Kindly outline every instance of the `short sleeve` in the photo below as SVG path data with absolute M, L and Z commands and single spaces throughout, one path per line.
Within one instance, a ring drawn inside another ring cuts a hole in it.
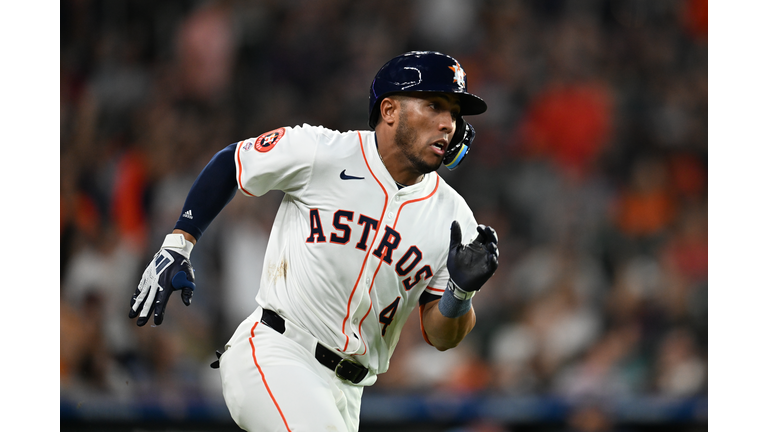
M 282 127 L 265 133 L 255 138 L 251 138 L 238 143 L 235 153 L 235 161 L 237 172 L 237 184 L 240 191 L 244 194 L 250 196 L 261 196 L 271 190 L 278 190 L 297 196 L 306 185 L 310 178 L 320 136 L 320 132 L 313 127 L 305 125 L 301 127 Z

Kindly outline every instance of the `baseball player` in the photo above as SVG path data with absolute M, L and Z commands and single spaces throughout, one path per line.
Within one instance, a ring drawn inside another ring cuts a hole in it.
M 211 221 L 238 191 L 248 196 L 260 196 L 273 189 L 284 193 L 267 246 L 256 310 L 239 325 L 214 366 L 220 366 L 224 398 L 234 421 L 248 431 L 357 431 L 363 387 L 372 385 L 387 369 L 407 316 L 418 306 L 424 340 L 440 351 L 455 347 L 476 324 L 471 299 L 498 267 L 497 236 L 492 228 L 477 224 L 465 201 L 435 171 L 443 164 L 454 170 L 466 156 L 476 133 L 463 117 L 483 113 L 487 107 L 482 98 L 467 92 L 466 73 L 455 58 L 436 52 L 408 52 L 387 62 L 377 73 L 370 87 L 369 124 L 373 130 L 340 132 L 314 126 L 282 127 L 231 145 L 218 152 L 200 174 L 189 192 L 177 224 L 145 271 L 131 302 L 130 316 L 142 327 L 151 318 L 160 325 L 171 293 L 180 289 L 182 301 L 189 306 L 195 285 L 190 253 Z

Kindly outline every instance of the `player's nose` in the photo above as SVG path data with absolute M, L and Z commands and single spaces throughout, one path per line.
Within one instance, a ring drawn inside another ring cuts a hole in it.
M 443 111 L 440 115 L 438 125 L 440 131 L 448 135 L 452 134 L 454 131 L 456 122 L 453 116 L 450 111 Z

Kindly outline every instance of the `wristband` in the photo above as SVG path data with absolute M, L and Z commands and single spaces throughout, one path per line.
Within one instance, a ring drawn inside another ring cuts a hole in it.
M 189 259 L 192 249 L 194 245 L 192 242 L 186 240 L 183 234 L 167 234 L 161 248 L 166 249 L 172 249 L 176 250 L 180 253 L 186 258 Z
M 438 303 L 438 308 L 442 315 L 448 318 L 457 318 L 468 312 L 471 308 L 471 299 L 477 291 L 470 291 L 468 292 L 460 289 L 453 280 L 449 280 L 446 290 Z

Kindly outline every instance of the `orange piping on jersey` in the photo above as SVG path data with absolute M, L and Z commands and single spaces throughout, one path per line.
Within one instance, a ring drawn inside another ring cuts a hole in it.
M 370 299 L 370 294 L 374 285 L 376 276 L 383 263 L 383 260 L 380 260 L 376 270 L 372 278 L 371 283 L 369 287 L 368 293 Z M 358 328 L 358 333 L 362 335 L 362 327 L 363 323 L 369 314 L 372 309 L 372 301 L 371 301 L 368 309 L 364 317 L 360 320 Z M 362 339 L 364 346 L 364 351 L 361 355 L 365 355 L 367 352 L 367 345 L 364 339 Z M 351 354 L 354 355 L 359 355 L 357 354 Z
M 251 336 L 249 340 L 252 350 L 252 355 L 254 363 L 258 370 L 264 383 L 265 387 L 269 394 L 282 419 L 287 431 L 290 432 L 290 428 L 287 423 L 287 421 L 268 384 L 261 368 L 256 359 L 255 346 L 253 340 L 255 336 L 255 329 L 259 323 L 258 320 L 254 325 L 251 330 Z
M 411 200 L 404 202 L 398 210 L 398 212 L 394 222 L 393 229 L 395 229 L 401 212 L 404 207 L 408 204 L 428 199 L 433 196 L 436 192 L 438 188 L 440 180 L 440 177 L 437 177 L 435 186 L 433 190 L 429 195 L 419 198 Z
M 437 177 L 435 187 L 431 193 L 423 197 L 407 201 L 403 203 L 399 209 L 392 228 L 395 229 L 401 212 L 404 206 L 408 204 L 428 199 L 434 195 L 438 188 L 440 177 Z M 384 259 L 381 259 L 379 265 L 375 273 L 368 291 L 370 297 L 371 290 L 372 290 L 376 275 L 381 267 Z M 359 326 L 359 331 L 360 333 L 364 321 L 369 314 L 372 308 L 372 300 L 368 310 L 364 316 L 360 321 Z M 365 349 L 363 356 L 367 351 L 367 345 L 363 339 Z
M 247 191 L 242 183 L 242 171 L 243 171 L 241 158 L 240 157 L 240 152 L 242 145 L 244 141 L 238 142 L 237 151 L 237 160 L 238 168 L 237 181 L 240 188 L 243 192 L 250 196 L 254 197 L 256 196 Z
M 383 209 L 377 224 L 377 227 L 372 238 L 372 246 L 375 241 L 378 232 L 381 227 L 388 201 L 388 193 L 371 168 L 366 157 L 362 137 L 359 131 L 357 131 L 360 144 L 361 152 L 368 170 L 379 185 L 384 193 L 385 197 Z M 351 302 L 358 286 L 367 261 L 373 248 L 374 247 L 370 247 L 367 252 L 356 281 L 348 300 L 347 305 L 347 311 L 342 323 L 342 332 L 345 336 L 345 344 L 342 351 L 346 351 L 349 343 L 349 335 L 346 334 L 345 327 L 347 321 L 350 315 Z

